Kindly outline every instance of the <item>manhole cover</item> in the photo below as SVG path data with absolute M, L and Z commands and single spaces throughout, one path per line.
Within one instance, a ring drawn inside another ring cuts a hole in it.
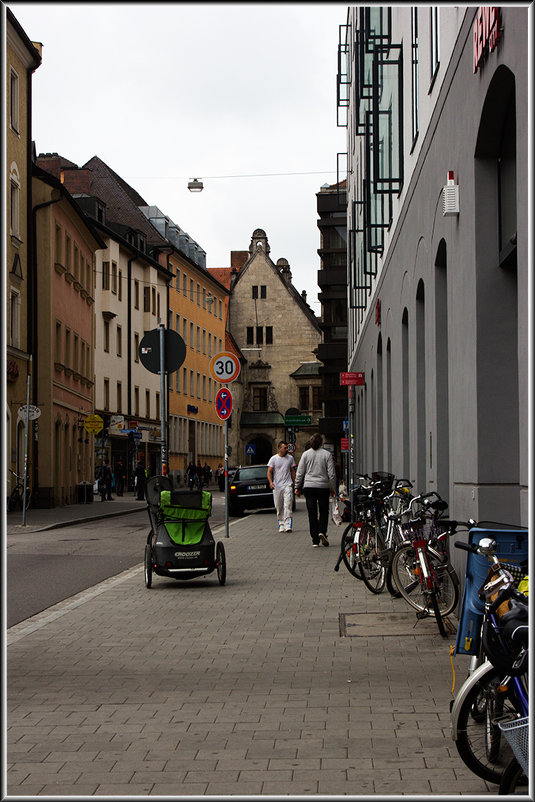
M 429 617 L 421 620 L 416 619 L 416 610 L 412 615 L 410 610 L 402 613 L 390 612 L 382 612 L 378 613 L 366 612 L 343 614 L 339 614 L 339 629 L 341 637 L 381 637 L 396 636 L 439 635 L 438 629 L 434 617 Z M 448 619 L 443 619 L 448 633 L 455 634 L 456 629 Z

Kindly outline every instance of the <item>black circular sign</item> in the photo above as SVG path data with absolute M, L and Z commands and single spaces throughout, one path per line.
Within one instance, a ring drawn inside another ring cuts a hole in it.
M 184 340 L 178 333 L 171 329 L 163 329 L 164 341 L 164 373 L 172 373 L 178 370 L 185 360 L 186 354 L 186 346 Z M 139 357 L 144 367 L 151 372 L 158 374 L 160 373 L 160 335 L 161 329 L 157 328 L 146 333 L 142 339 L 139 346 Z

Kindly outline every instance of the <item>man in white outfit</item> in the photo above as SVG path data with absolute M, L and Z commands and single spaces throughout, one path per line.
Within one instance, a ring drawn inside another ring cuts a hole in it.
M 270 458 L 268 462 L 268 480 L 274 496 L 274 500 L 279 526 L 279 533 L 292 532 L 292 516 L 293 498 L 296 470 L 296 466 L 293 456 L 288 453 L 288 442 L 280 441 L 278 445 L 278 453 Z

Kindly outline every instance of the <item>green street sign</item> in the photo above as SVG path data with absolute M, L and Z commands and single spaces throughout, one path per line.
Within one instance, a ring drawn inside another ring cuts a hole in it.
M 312 417 L 309 415 L 292 415 L 284 417 L 285 426 L 295 426 L 310 425 L 312 421 Z

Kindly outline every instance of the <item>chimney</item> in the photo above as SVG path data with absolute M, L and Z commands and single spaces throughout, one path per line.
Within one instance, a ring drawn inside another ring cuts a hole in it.
M 231 268 L 234 270 L 239 271 L 245 264 L 250 255 L 248 251 L 231 251 Z
M 301 296 L 304 302 L 307 303 L 307 293 L 304 289 L 301 293 Z
M 91 183 L 91 171 L 87 168 L 76 168 L 64 167 L 60 177 L 62 182 L 71 195 L 78 195 L 82 194 L 87 195 L 91 195 L 90 185 Z

